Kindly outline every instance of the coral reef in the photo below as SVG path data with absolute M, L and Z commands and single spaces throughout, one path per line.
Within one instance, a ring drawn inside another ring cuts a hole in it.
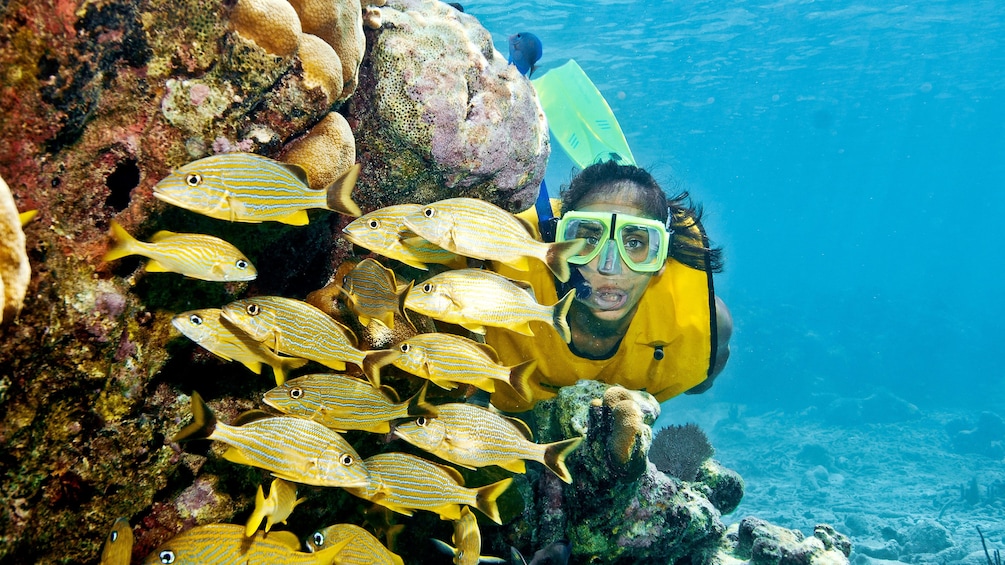
M 434 201 L 453 196 L 480 197 L 515 212 L 530 206 L 544 173 L 550 150 L 547 123 L 530 83 L 493 47 L 489 33 L 472 17 L 436 0 L 391 0 L 380 11 L 382 26 L 367 30 L 367 52 L 360 70 L 360 86 L 347 104 L 347 116 L 357 135 L 357 149 L 363 168 L 355 197 L 365 212 L 394 203 Z
M 245 150 L 304 164 L 313 187 L 324 186 L 360 157 L 366 169 L 357 193 L 366 207 L 459 195 L 480 196 L 515 211 L 529 204 L 543 175 L 549 151 L 547 126 L 530 84 L 493 49 L 489 35 L 474 18 L 437 2 L 401 0 L 370 14 L 364 36 L 362 7 L 356 2 L 296 2 L 297 17 L 276 0 L 10 1 L 0 13 L 0 171 L 19 210 L 38 209 L 39 217 L 24 228 L 25 248 L 32 270 L 21 314 L 0 329 L 0 456 L 4 488 L 0 494 L 0 564 L 93 562 L 113 520 L 126 516 L 135 534 L 134 557 L 142 557 L 169 537 L 196 524 L 244 521 L 266 472 L 226 461 L 221 444 L 179 448 L 169 440 L 189 418 L 188 395 L 197 387 L 224 423 L 253 408 L 273 380 L 222 360 L 177 335 L 170 323 L 174 314 L 198 308 L 217 307 L 246 295 L 303 296 L 330 283 L 353 247 L 338 235 L 346 220 L 328 212 L 314 212 L 308 226 L 230 224 L 170 207 L 153 198 L 151 187 L 173 169 L 208 154 Z M 568 464 L 576 480 L 568 486 L 537 465 L 498 501 L 508 525 L 486 527 L 483 538 L 497 556 L 516 544 L 526 553 L 568 536 L 576 560 L 615 563 L 713 559 L 724 529 L 718 515 L 735 507 L 743 486 L 736 475 L 706 461 L 694 483 L 682 482 L 657 470 L 647 459 L 658 404 L 647 394 L 582 382 L 535 411 L 541 442 L 589 434 Z M 254 282 L 215 283 L 144 271 L 136 257 L 103 263 L 111 220 L 143 239 L 161 229 L 215 235 L 237 245 L 255 264 L 260 274 Z M 424 558 L 430 537 L 449 538 L 450 525 L 429 512 L 407 519 L 371 510 L 341 489 L 306 489 L 307 501 L 289 518 L 289 529 L 302 535 L 339 520 L 397 537 L 407 563 Z M 337 53 L 341 66 L 340 91 L 330 50 L 318 58 L 304 48 L 306 33 L 317 35 Z M 363 454 L 386 451 L 386 438 L 360 433 L 346 435 Z M 510 473 L 493 469 L 466 474 L 470 487 L 505 479 Z M 370 330 L 363 339 L 387 345 L 402 336 Z M 409 330 L 404 317 L 395 322 L 396 332 Z
M 726 536 L 725 546 L 718 557 L 719 563 L 748 563 L 752 565 L 774 565 L 780 563 L 795 565 L 831 565 L 846 564 L 851 551 L 851 542 L 828 525 L 819 525 L 815 527 L 813 536 L 807 537 L 800 532 L 774 526 L 756 518 L 746 518 L 740 522 L 731 526 Z

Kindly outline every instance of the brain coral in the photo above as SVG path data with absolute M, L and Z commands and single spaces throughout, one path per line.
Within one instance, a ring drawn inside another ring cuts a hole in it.
M 363 31 L 362 7 L 359 0 L 289 0 L 291 4 L 299 16 L 303 31 L 321 38 L 333 48 L 339 56 L 342 66 L 343 87 L 340 93 L 335 93 L 336 102 L 342 102 L 352 95 L 357 86 L 359 69 L 365 50 L 365 39 Z
M 349 103 L 349 121 L 353 124 L 364 169 L 358 191 L 381 196 L 367 203 L 365 194 L 356 195 L 365 208 L 396 201 L 426 201 L 461 195 L 485 198 L 513 211 L 529 205 L 544 174 L 550 150 L 547 123 L 531 84 L 493 47 L 490 35 L 474 18 L 436 0 L 391 0 L 381 10 L 383 26 L 368 33 L 367 56 L 361 69 L 360 87 Z

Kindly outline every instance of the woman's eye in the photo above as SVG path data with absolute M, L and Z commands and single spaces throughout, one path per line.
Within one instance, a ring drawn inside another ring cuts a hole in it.
M 599 242 L 599 238 L 591 236 L 585 238 L 589 246 L 596 246 Z

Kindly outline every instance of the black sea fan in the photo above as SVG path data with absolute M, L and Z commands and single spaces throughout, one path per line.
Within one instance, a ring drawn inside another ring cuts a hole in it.
M 695 424 L 689 423 L 682 426 L 673 425 L 660 429 L 655 435 L 649 453 L 649 458 L 658 469 L 664 473 L 685 481 L 694 481 L 697 477 L 699 469 L 702 463 L 713 455 L 714 450 L 705 433 Z

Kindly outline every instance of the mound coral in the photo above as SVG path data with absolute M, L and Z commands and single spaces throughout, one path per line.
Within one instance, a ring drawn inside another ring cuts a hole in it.
M 280 157 L 284 162 L 298 164 L 307 171 L 310 187 L 321 190 L 338 178 L 355 163 L 355 146 L 353 134 L 346 119 L 338 112 L 331 112 L 302 137 L 288 144 L 284 149 Z
M 342 66 L 343 86 L 334 96 L 337 102 L 342 102 L 354 93 L 358 82 L 358 74 L 366 45 L 363 29 L 362 8 L 359 0 L 289 0 L 299 17 L 304 33 L 315 35 L 325 41 L 337 53 Z
M 230 22 L 237 33 L 252 41 L 267 51 L 281 57 L 287 57 L 296 54 L 302 31 L 301 21 L 293 7 L 285 0 L 238 0 L 230 15 Z
M 22 230 L 20 217 L 11 192 L 5 181 L 0 177 L 0 296 L 3 300 L 0 306 L 0 322 L 12 319 L 20 312 L 31 275 L 31 271 L 25 247 L 25 236 Z
M 305 85 L 312 88 L 316 87 L 320 88 L 328 99 L 330 104 L 340 97 L 343 89 L 343 66 L 338 54 L 330 45 L 320 38 L 314 35 L 305 33 L 300 36 L 300 48 L 298 54 L 303 68 Z
M 512 211 L 526 208 L 533 200 L 545 170 L 550 149 L 547 123 L 531 84 L 494 49 L 490 34 L 471 16 L 435 0 L 393 0 L 381 8 L 381 27 L 367 32 L 367 54 L 362 65 L 360 87 L 347 104 L 348 118 L 356 133 L 363 170 L 355 197 L 364 209 L 373 209 L 394 202 L 426 202 L 453 196 L 481 197 Z

